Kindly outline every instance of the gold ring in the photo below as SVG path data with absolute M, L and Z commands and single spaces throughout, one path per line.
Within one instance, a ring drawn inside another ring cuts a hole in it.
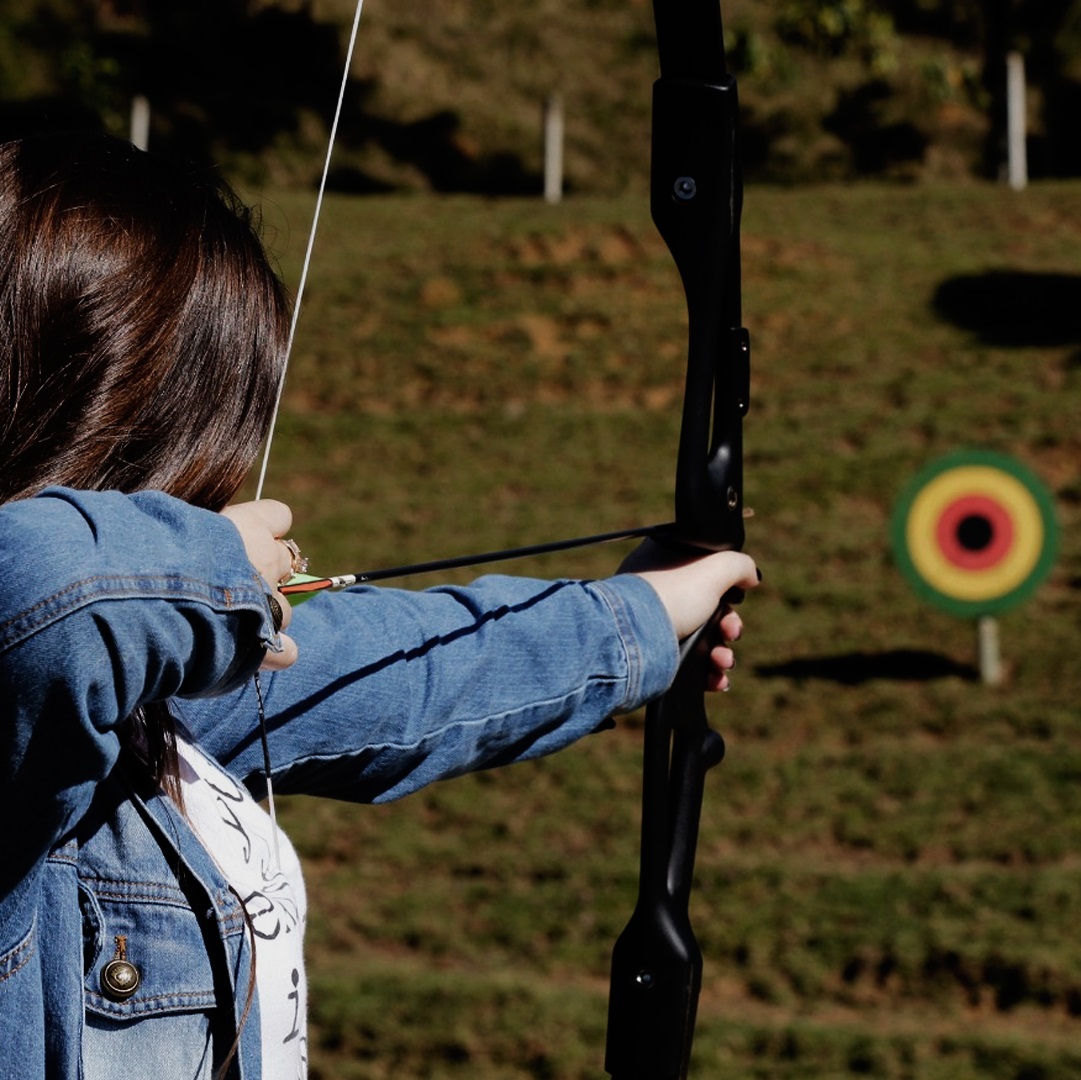
M 299 547 L 295 541 L 290 538 L 282 538 L 280 542 L 286 547 L 290 554 L 291 566 L 290 572 L 279 580 L 279 584 L 283 584 L 295 575 L 306 573 L 309 565 L 309 560 L 301 554 Z

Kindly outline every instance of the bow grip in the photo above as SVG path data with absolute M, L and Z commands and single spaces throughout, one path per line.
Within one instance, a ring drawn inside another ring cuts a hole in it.
M 727 74 L 717 82 L 662 77 L 654 83 L 651 203 L 652 217 L 674 258 L 686 295 L 689 327 L 687 376 L 676 475 L 676 522 L 681 540 L 712 550 L 740 549 L 744 541 L 742 456 L 742 420 L 749 406 L 750 338 L 741 324 L 739 240 L 742 188 L 738 148 L 738 98 L 735 78 Z
M 643 771 L 642 843 L 638 902 L 613 951 L 605 1068 L 613 1080 L 682 1080 L 687 1076 L 702 975 L 702 955 L 689 920 L 688 908 L 706 772 L 724 758 L 724 740 L 709 728 L 702 693 L 711 640 L 704 628 L 685 643 L 683 661 L 670 692 L 650 704 L 646 714 Z

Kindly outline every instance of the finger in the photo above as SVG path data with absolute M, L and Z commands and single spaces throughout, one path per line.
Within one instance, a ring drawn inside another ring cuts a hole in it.
M 293 516 L 290 507 L 281 501 L 273 499 L 260 499 L 262 500 L 230 504 L 222 510 L 223 515 L 237 521 L 257 520 L 276 537 L 284 536 L 292 527 Z
M 756 588 L 762 580 L 762 576 L 753 559 L 745 553 L 739 552 L 726 552 L 722 553 L 726 557 L 725 567 L 729 575 L 729 589 L 745 590 Z
M 226 507 L 221 513 L 233 522 L 240 534 L 250 561 L 272 587 L 291 574 L 293 563 L 293 554 L 282 543 L 280 537 L 291 528 L 292 512 L 287 505 L 277 500 L 260 500 Z
M 273 556 L 274 564 L 273 577 L 270 584 L 275 585 L 282 585 L 293 576 L 293 553 L 279 539 L 274 542 L 274 551 Z
M 710 655 L 710 661 L 714 668 L 723 671 L 730 670 L 736 666 L 736 659 L 734 651 L 729 647 L 722 645 L 718 645 L 711 650 Z
M 259 669 L 269 671 L 282 670 L 294 664 L 298 657 L 298 648 L 295 641 L 289 636 L 282 634 L 278 638 L 281 648 L 280 652 L 267 651 Z
M 711 649 L 726 646 L 739 640 L 743 631 L 743 621 L 735 610 L 722 608 L 711 619 L 704 631 Z
M 706 686 L 706 692 L 727 692 L 730 688 L 730 682 L 726 672 L 716 670 L 711 668 L 707 675 Z
M 734 642 L 739 640 L 743 631 L 743 622 L 738 612 L 734 610 L 728 610 L 722 616 L 718 624 L 721 639 L 725 641 Z
M 293 521 L 292 511 L 288 505 L 278 500 L 272 499 L 260 499 L 253 504 L 257 509 L 264 522 L 276 538 L 284 537 L 291 530 Z
M 734 650 L 727 646 L 719 644 L 711 648 L 706 676 L 706 690 L 712 692 L 730 690 L 730 680 L 728 674 L 736 665 L 736 658 Z

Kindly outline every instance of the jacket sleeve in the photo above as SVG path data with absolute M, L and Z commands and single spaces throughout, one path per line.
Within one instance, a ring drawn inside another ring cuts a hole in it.
M 672 623 L 652 588 L 638 577 L 623 575 L 601 582 L 545 581 L 503 576 L 484 577 L 469 587 L 444 587 L 421 592 L 365 587 L 315 597 L 297 608 L 290 629 L 301 653 L 294 667 L 262 677 L 275 790 L 368 802 L 395 799 L 437 779 L 550 753 L 593 731 L 613 713 L 632 709 L 667 689 L 679 661 Z M 182 716 L 195 738 L 260 796 L 265 790 L 255 697 L 250 685 L 223 699 L 182 703 Z
M 248 561 L 235 526 L 221 516 L 152 492 L 131 495 L 50 489 L 37 497 L 0 506 L 0 573 L 5 586 L 0 594 L 0 816 L 20 828 L 4 830 L 0 894 L 27 873 L 87 810 L 96 784 L 108 774 L 120 751 L 117 725 L 141 704 L 175 695 L 221 693 L 255 670 L 271 632 L 264 587 Z

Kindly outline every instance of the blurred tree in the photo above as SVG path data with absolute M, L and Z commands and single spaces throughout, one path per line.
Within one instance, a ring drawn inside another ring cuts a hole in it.
M 43 0 L 29 7 L 10 0 L 4 0 L 0 6 L 0 98 L 4 103 L 0 113 L 0 134 L 6 137 L 29 130 L 96 124 L 103 103 L 100 96 L 107 65 L 96 62 L 87 42 L 91 24 L 86 6 L 77 0 Z
M 890 78 L 898 67 L 901 34 L 937 40 L 979 54 L 982 74 L 974 104 L 983 110 L 987 120 L 980 172 L 996 178 L 1006 166 L 1006 55 L 1015 49 L 1024 56 L 1028 83 L 1038 104 L 1038 122 L 1030 139 L 1030 170 L 1033 175 L 1078 175 L 1081 171 L 1081 141 L 1076 138 L 1076 118 L 1081 110 L 1081 0 L 784 0 L 776 6 L 775 28 L 781 41 L 832 58 L 859 57 L 869 70 L 864 84 L 842 89 L 837 110 L 825 119 L 825 127 L 854 144 L 854 158 L 873 170 L 883 148 L 903 155 L 905 145 L 919 153 L 919 139 L 892 138 L 866 103 L 872 102 L 880 112 L 894 88 Z M 911 116 L 894 128 L 911 136 L 920 123 L 919 111 L 910 103 Z
M 892 16 L 873 0 L 785 0 L 780 8 L 774 25 L 782 40 L 805 47 L 828 56 L 840 56 L 847 53 L 859 56 L 875 75 L 880 75 L 893 68 L 898 41 Z
M 182 149 L 187 155 L 208 159 L 220 157 L 225 149 L 255 154 L 272 143 L 282 133 L 296 133 L 303 110 L 325 115 L 335 100 L 341 65 L 337 27 L 316 22 L 307 3 L 295 11 L 255 5 L 245 0 L 128 0 L 124 12 L 100 19 L 96 49 L 115 61 L 127 96 L 141 92 L 151 100 L 154 118 L 153 137 Z
M 949 176 L 969 168 L 995 176 L 1004 158 L 1006 50 L 1024 52 L 1037 122 L 1030 127 L 1030 174 L 1081 175 L 1081 142 L 1074 133 L 1081 104 L 1081 0 L 766 0 L 729 23 L 733 59 L 743 74 L 748 163 L 763 176 L 787 181 L 873 174 L 916 176 L 936 147 Z M 257 158 L 281 180 L 309 179 L 315 173 L 340 74 L 340 24 L 318 21 L 309 0 L 0 0 L 0 137 L 36 130 L 91 126 L 127 135 L 132 97 L 139 93 L 151 100 L 151 144 L 167 152 L 242 169 Z M 595 32 L 626 41 L 609 68 L 640 63 L 642 33 L 635 4 L 547 0 L 544 11 L 575 11 L 573 43 L 558 34 L 564 20 L 551 18 L 540 54 L 529 12 L 507 24 L 507 6 L 440 8 L 437 18 L 419 0 L 397 0 L 381 23 L 372 15 L 377 55 L 368 61 L 369 80 L 350 84 L 339 181 L 353 191 L 377 190 L 406 181 L 444 190 L 525 191 L 536 187 L 522 152 L 539 80 L 516 81 L 523 56 L 558 56 L 553 73 L 581 81 L 584 56 L 595 62 L 595 50 L 577 48 Z M 637 175 L 629 162 L 612 162 L 612 144 L 599 133 L 629 81 L 615 76 L 606 83 L 582 82 L 598 100 L 580 114 L 577 141 L 583 173 L 590 175 L 589 152 L 604 160 L 597 177 Z M 319 9 L 344 18 L 345 2 Z
M 1081 0 L 1029 0 L 1023 5 L 1018 5 L 1021 33 L 1016 44 L 1026 56 L 1026 64 L 1031 76 L 1042 88 L 1042 132 L 1030 144 L 1030 156 L 1038 174 L 1068 176 L 1081 175 L 1081 141 L 1077 136 L 1077 119 L 1081 111 Z
M 1081 143 L 1076 136 L 1076 118 L 1081 107 L 1081 0 L 891 0 L 889 5 L 900 31 L 945 37 L 959 45 L 980 49 L 983 67 L 983 103 L 990 121 L 983 166 L 989 176 L 999 176 L 1006 164 L 1006 54 L 1014 49 L 1024 56 L 1028 84 L 1039 91 L 1041 130 L 1029 140 L 1034 175 L 1076 175 L 1081 172 Z
M 0 124 L 6 134 L 69 126 L 96 126 L 125 135 L 132 96 L 143 93 L 152 105 L 151 140 L 157 147 L 199 160 L 221 159 L 230 152 L 257 153 L 300 126 L 305 112 L 325 115 L 335 100 L 341 61 L 337 26 L 316 22 L 308 3 L 290 11 L 240 0 L 106 0 L 40 0 L 27 11 L 0 10 L 0 90 L 6 102 Z

